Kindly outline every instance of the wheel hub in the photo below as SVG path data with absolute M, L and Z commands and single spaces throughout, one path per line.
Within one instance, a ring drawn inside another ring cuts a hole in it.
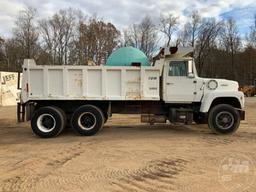
M 224 129 L 228 129 L 232 127 L 235 121 L 234 122 L 234 117 L 231 113 L 227 111 L 223 111 L 223 112 L 218 113 L 216 117 L 216 124 L 219 128 Z
M 226 117 L 224 117 L 222 121 L 224 122 L 222 123 L 228 123 L 229 121 L 230 120 Z
M 79 116 L 78 123 L 81 128 L 85 130 L 89 130 L 93 129 L 96 124 L 96 118 L 94 114 L 89 112 L 86 112 L 84 113 Z
M 43 114 L 39 116 L 37 120 L 37 126 L 40 131 L 45 132 L 45 133 L 50 132 L 54 129 L 56 125 L 56 121 L 54 117 L 52 115 L 48 114 Z

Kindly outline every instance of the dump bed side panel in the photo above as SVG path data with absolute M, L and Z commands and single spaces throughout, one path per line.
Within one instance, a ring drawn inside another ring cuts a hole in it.
M 37 66 L 35 63 L 26 61 L 23 67 L 23 82 L 22 101 L 26 102 L 30 100 L 160 100 L 159 91 L 160 69 L 153 67 L 117 67 L 95 66 Z

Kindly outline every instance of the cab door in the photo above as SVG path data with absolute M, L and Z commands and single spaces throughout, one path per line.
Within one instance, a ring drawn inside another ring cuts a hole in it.
M 191 103 L 194 101 L 196 93 L 196 79 L 194 74 L 193 73 L 193 68 L 192 61 L 190 60 L 178 60 L 174 61 L 170 61 L 165 65 L 165 69 L 164 74 L 165 72 L 164 87 L 164 99 L 166 103 Z

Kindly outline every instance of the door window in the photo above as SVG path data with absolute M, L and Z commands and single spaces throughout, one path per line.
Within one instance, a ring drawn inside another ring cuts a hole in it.
M 169 64 L 169 76 L 187 76 L 188 72 L 188 61 L 171 61 Z

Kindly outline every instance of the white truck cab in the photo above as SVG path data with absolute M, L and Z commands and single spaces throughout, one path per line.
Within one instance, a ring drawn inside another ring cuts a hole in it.
M 193 52 L 193 48 L 181 48 L 176 50 L 175 48 L 169 47 L 159 52 L 158 59 L 155 63 L 156 66 L 163 66 L 163 76 L 162 81 L 163 88 L 162 97 L 165 103 L 182 105 L 183 104 L 198 104 L 198 109 L 194 111 L 193 118 L 196 123 L 203 123 L 210 119 L 209 117 L 211 108 L 217 105 L 228 111 L 222 111 L 220 116 L 216 116 L 219 119 L 215 119 L 215 125 L 219 121 L 223 120 L 222 117 L 224 117 L 224 121 L 230 121 L 234 123 L 235 121 L 231 114 L 227 108 L 231 108 L 239 113 L 240 119 L 244 120 L 244 94 L 240 91 L 238 91 L 239 87 L 238 82 L 224 79 L 202 78 L 198 76 L 194 61 L 194 59 L 189 54 Z M 228 132 L 226 127 L 224 131 L 220 132 Z M 217 132 L 213 126 L 209 124 L 209 127 L 212 127 Z
M 209 128 L 216 133 L 223 134 L 227 134 L 235 132 L 239 126 L 240 120 L 244 120 L 245 116 L 244 107 L 244 96 L 242 92 L 238 91 L 238 83 L 234 81 L 198 77 L 193 57 L 191 58 L 192 48 L 174 47 L 168 47 L 161 50 L 154 60 L 152 66 L 111 67 L 107 66 L 37 66 L 33 60 L 25 60 L 23 68 L 21 95 L 21 101 L 18 105 L 18 116 L 20 120 L 25 120 L 26 113 L 26 120 L 31 120 L 31 126 L 34 133 L 42 137 L 54 137 L 61 133 L 67 123 L 71 125 L 75 132 L 87 136 L 94 135 L 102 128 L 104 124 L 113 113 L 134 114 L 141 114 L 141 121 L 151 123 L 164 123 L 168 122 L 175 123 L 184 123 L 188 124 L 194 122 L 198 124 L 208 123 Z
M 164 66 L 163 77 L 163 84 L 165 87 L 163 90 L 163 100 L 167 103 L 185 103 L 202 102 L 200 110 L 202 112 L 206 112 L 209 110 L 211 102 L 216 98 L 221 97 L 227 97 L 236 98 L 239 102 L 242 108 L 244 108 L 244 96 L 242 92 L 238 91 L 239 87 L 238 82 L 224 79 L 202 78 L 198 76 L 193 57 L 185 56 L 193 51 L 192 49 L 186 48 L 183 52 L 176 55 L 165 56 L 162 61 L 159 62 L 158 65 L 162 62 Z

